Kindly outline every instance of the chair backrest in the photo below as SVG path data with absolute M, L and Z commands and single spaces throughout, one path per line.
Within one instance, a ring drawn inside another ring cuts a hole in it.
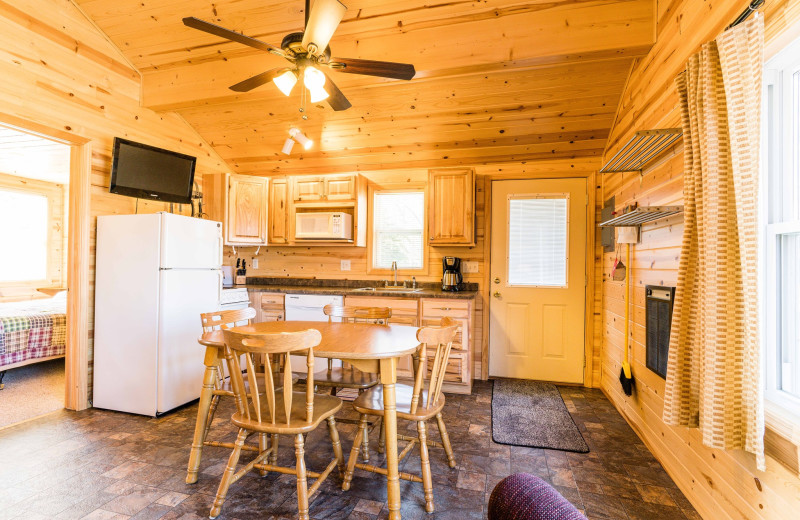
M 328 317 L 330 323 L 334 317 L 342 318 L 342 322 L 349 323 L 361 323 L 388 324 L 392 314 L 391 308 L 383 307 L 337 306 L 328 304 L 322 310 Z
M 284 409 L 287 425 L 291 420 L 291 415 L 293 392 L 293 380 L 291 366 L 287 356 L 293 353 L 305 353 L 307 358 L 306 409 L 306 421 L 311 422 L 313 417 L 314 395 L 314 359 L 313 348 L 321 343 L 321 333 L 315 329 L 308 329 L 303 331 L 282 333 L 244 334 L 223 328 L 227 360 L 235 399 L 239 413 L 251 420 L 277 425 L 276 416 L 278 412 L 276 405 L 276 377 L 281 378 L 281 364 L 283 369 L 282 383 L 284 399 Z M 259 385 L 259 379 L 256 372 L 255 357 L 263 358 L 263 389 Z M 262 390 L 267 402 L 268 417 L 262 417 L 260 397 Z M 282 362 L 273 370 L 273 356 L 283 357 Z M 244 379 L 246 375 L 250 388 L 250 392 L 245 392 Z M 247 370 L 243 376 L 243 369 Z
M 417 339 L 421 343 L 419 368 L 416 372 L 410 412 L 415 414 L 423 389 L 425 368 L 427 364 L 429 350 L 434 351 L 430 378 L 428 382 L 428 391 L 427 400 L 423 405 L 427 409 L 439 399 L 453 341 L 458 331 L 459 326 L 452 318 L 446 317 L 441 320 L 441 327 L 428 327 L 420 328 L 417 333 Z
M 256 310 L 251 307 L 243 309 L 210 312 L 201 314 L 201 321 L 204 332 L 210 332 L 214 330 L 229 329 L 245 321 L 248 325 L 252 323 L 252 319 L 256 317 Z

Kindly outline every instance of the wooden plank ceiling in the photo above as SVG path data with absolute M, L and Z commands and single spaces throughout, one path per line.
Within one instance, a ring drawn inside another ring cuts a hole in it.
M 279 46 L 284 34 L 302 30 L 304 1 L 230 0 L 208 1 L 76 0 L 80 6 L 143 74 L 143 105 L 161 111 L 175 111 L 182 115 L 237 173 L 266 175 L 486 164 L 560 158 L 597 157 L 599 162 L 633 58 L 645 55 L 654 42 L 654 0 L 498 0 L 433 2 L 420 0 L 342 0 L 349 8 L 330 45 L 334 56 L 414 63 L 418 75 L 410 82 L 331 72 L 331 76 L 353 104 L 352 109 L 336 113 L 325 104 L 307 107 L 308 120 L 301 120 L 299 86 L 288 99 L 270 83 L 243 95 L 229 90 L 228 86 L 263 71 L 287 64 L 282 58 L 184 27 L 180 18 L 192 15 Z M 279 152 L 291 126 L 298 126 L 316 145 L 305 152 L 298 145 L 289 157 Z

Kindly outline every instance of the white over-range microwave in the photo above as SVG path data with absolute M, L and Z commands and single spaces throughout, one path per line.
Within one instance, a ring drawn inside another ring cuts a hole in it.
M 352 215 L 342 212 L 314 212 L 300 213 L 296 213 L 295 238 L 298 239 L 321 240 L 351 240 L 353 235 L 353 228 Z

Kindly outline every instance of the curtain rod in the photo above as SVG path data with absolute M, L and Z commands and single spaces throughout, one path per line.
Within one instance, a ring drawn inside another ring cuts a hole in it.
M 759 9 L 765 2 L 765 0 L 753 0 L 750 4 L 726 29 L 729 29 L 745 21 L 751 14 Z

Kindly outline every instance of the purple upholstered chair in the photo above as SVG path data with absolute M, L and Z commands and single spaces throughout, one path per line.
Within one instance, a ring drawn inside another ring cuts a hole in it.
M 488 520 L 586 520 L 585 516 L 549 484 L 535 475 L 524 473 L 518 473 L 507 477 L 497 484 L 492 492 L 488 507 Z

